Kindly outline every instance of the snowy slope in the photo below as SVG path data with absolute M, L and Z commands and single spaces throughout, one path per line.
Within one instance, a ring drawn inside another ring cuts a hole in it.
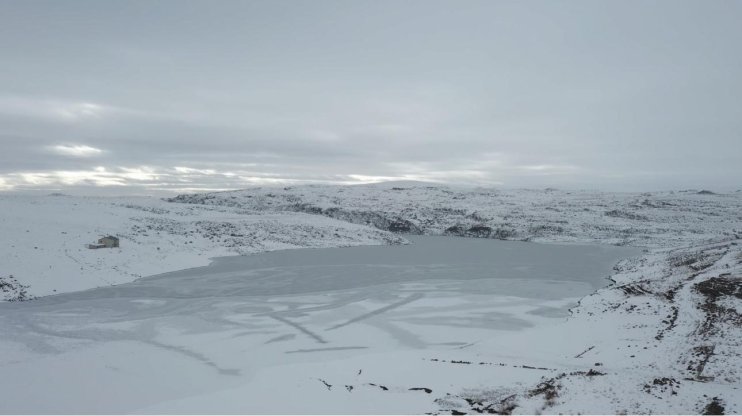
M 391 233 L 327 218 L 298 213 L 279 213 L 251 212 L 230 207 L 206 207 L 171 204 L 155 198 L 105 198 L 58 196 L 28 196 L 0 195 L 0 245 L 0 280 L 8 283 L 17 279 L 16 289 L 1 293 L 7 299 L 15 298 L 24 285 L 28 296 L 42 296 L 128 282 L 140 277 L 208 264 L 213 257 L 303 247 L 331 247 L 376 244 L 395 244 L 404 241 Z M 109 233 L 121 238 L 120 248 L 90 250 L 84 246 Z

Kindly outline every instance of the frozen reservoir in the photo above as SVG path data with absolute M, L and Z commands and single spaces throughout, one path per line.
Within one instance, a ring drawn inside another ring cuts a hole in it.
M 211 265 L 149 277 L 128 284 L 42 298 L 31 302 L 0 304 L 0 373 L 14 376 L 0 378 L 0 413 L 113 413 L 165 411 L 207 413 L 280 413 L 386 411 L 384 407 L 333 407 L 331 401 L 308 404 L 328 387 L 318 381 L 347 370 L 348 379 L 356 378 L 357 386 L 374 386 L 372 369 L 413 354 L 417 366 L 428 365 L 425 360 L 474 354 L 483 361 L 499 352 L 477 350 L 479 342 L 562 321 L 580 298 L 609 283 L 606 279 L 617 260 L 638 254 L 639 249 L 607 246 L 557 245 L 446 237 L 410 237 L 412 245 L 290 250 L 215 259 Z M 267 390 L 280 386 L 294 397 L 307 397 L 308 403 L 279 403 Z M 405 407 L 388 410 L 405 413 Z

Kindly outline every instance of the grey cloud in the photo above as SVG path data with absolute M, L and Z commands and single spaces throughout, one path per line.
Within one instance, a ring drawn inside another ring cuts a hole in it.
M 262 181 L 352 181 L 377 178 L 430 179 L 460 183 L 636 189 L 703 187 L 737 188 L 742 174 L 742 54 L 737 53 L 742 5 L 738 2 L 662 1 L 643 3 L 575 1 L 564 2 L 466 1 L 301 2 L 221 1 L 98 2 L 8 1 L 0 3 L 0 47 L 4 56 L 0 77 L 0 174 L 3 190 L 54 187 L 113 187 L 119 193 L 160 189 L 237 187 Z M 87 146 L 103 150 L 85 157 L 51 151 L 56 146 Z M 145 169 L 157 173 L 157 179 L 139 180 L 125 169 Z M 187 174 L 175 166 L 198 169 Z M 22 178 L 41 178 L 38 185 Z

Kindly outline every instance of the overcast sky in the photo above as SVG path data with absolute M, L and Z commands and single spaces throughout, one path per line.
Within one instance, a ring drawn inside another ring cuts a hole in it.
M 477 185 L 642 190 L 701 188 L 732 191 L 742 186 L 742 1 L 362 1 L 27 1 L 0 0 L 0 190 L 63 190 L 91 193 L 130 193 L 242 188 L 260 184 L 319 182 L 351 183 L 387 179 L 428 180 Z

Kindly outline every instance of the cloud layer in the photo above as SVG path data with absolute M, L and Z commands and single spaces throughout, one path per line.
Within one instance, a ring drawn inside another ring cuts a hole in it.
M 439 1 L 371 2 L 99 2 L 7 1 L 0 4 L 0 49 L 5 53 L 0 76 L 0 191 L 83 189 L 88 192 L 155 192 L 238 188 L 258 184 L 322 182 L 352 183 L 388 179 L 426 180 L 479 185 L 584 187 L 631 190 L 701 187 L 732 190 L 742 186 L 742 54 L 737 53 L 742 6 L 739 2 L 663 1 L 646 3 Z

